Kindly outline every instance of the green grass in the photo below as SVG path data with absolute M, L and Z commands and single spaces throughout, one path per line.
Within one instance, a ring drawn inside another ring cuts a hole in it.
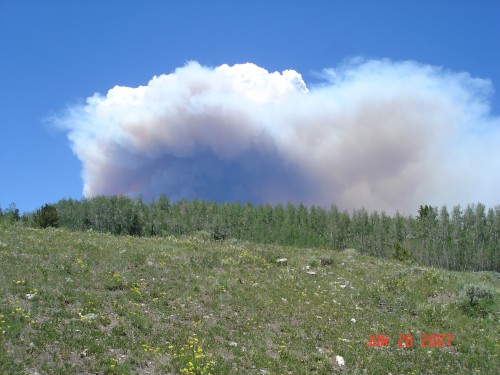
M 259 245 L 235 241 L 209 242 L 199 238 L 145 238 L 117 237 L 93 232 L 75 233 L 55 229 L 39 230 L 17 227 L 0 228 L 0 374 L 35 373 L 66 374 L 77 373 L 124 374 L 326 374 L 338 372 L 358 374 L 383 374 L 500 373 L 500 303 L 498 278 L 492 273 L 460 273 L 422 267 L 390 260 L 362 256 L 353 251 L 341 252 Z M 464 295 L 464 287 L 470 284 L 481 285 L 493 292 L 493 298 L 472 305 Z M 451 347 L 421 347 L 421 341 L 425 334 L 453 334 Z M 365 347 L 371 334 L 389 335 L 389 347 Z M 398 347 L 399 334 L 413 334 L 414 346 L 409 348 Z M 336 355 L 344 357 L 345 367 L 338 366 Z M 286 264 L 275 263 L 278 258 L 288 258 Z

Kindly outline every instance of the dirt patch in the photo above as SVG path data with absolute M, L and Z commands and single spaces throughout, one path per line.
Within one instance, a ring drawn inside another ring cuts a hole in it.
M 448 293 L 439 293 L 429 298 L 428 301 L 431 303 L 447 305 L 451 303 L 456 301 L 457 298 L 456 295 Z
M 343 249 L 341 252 L 348 255 L 357 255 L 358 253 L 358 251 L 356 249 L 352 248 L 345 248 L 347 249 Z

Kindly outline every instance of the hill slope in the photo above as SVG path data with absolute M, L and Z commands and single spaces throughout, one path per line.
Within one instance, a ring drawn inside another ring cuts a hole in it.
M 63 230 L 9 227 L 0 229 L 0 373 L 15 373 L 196 374 L 288 374 L 345 372 L 350 373 L 436 374 L 445 373 L 499 373 L 500 302 L 498 278 L 492 273 L 467 273 L 451 272 L 358 255 L 355 251 L 338 252 L 259 245 L 237 241 L 207 242 L 200 238 L 146 238 L 120 237 L 92 232 L 70 232 Z M 381 335 L 382 345 L 387 338 L 388 346 L 367 347 L 371 335 Z M 413 346 L 402 346 L 400 334 L 412 335 Z M 461 294 L 467 284 L 478 285 L 476 289 L 469 288 L 469 296 Z

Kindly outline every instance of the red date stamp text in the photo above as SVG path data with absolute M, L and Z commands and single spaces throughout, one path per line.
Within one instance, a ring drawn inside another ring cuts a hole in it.
M 449 347 L 452 345 L 453 335 L 451 334 L 422 334 L 421 336 L 420 343 L 421 347 Z M 378 347 L 389 346 L 389 335 L 383 335 L 380 334 L 376 335 L 370 335 L 369 342 L 364 345 L 370 347 Z M 399 347 L 414 347 L 414 339 L 412 334 L 399 334 L 397 343 Z

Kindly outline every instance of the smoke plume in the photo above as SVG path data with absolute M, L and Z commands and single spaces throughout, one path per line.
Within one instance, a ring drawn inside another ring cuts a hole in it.
M 146 85 L 134 88 L 117 86 L 109 90 L 106 96 L 97 94 L 87 99 L 86 104 L 71 107 L 55 121 L 67 131 L 73 151 L 83 164 L 84 196 L 127 194 L 153 198 L 163 193 L 175 200 L 182 198 L 202 198 L 219 201 L 300 202 L 328 207 L 332 204 L 344 209 L 364 207 L 369 210 L 414 212 L 420 204 L 447 205 L 481 202 L 492 205 L 499 203 L 500 171 L 500 120 L 490 114 L 489 97 L 493 92 L 490 81 L 410 61 L 366 60 L 351 60 L 335 69 L 325 69 L 318 77 L 320 82 L 308 88 L 301 75 L 293 70 L 271 73 L 251 63 L 213 68 L 190 62 L 171 73 L 155 77 Z

